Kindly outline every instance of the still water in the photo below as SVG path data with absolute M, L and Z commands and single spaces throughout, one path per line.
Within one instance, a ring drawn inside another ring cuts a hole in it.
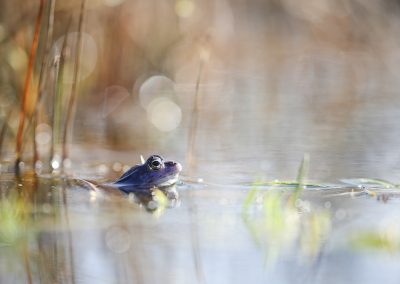
M 70 180 L 40 178 L 36 181 L 28 177 L 16 183 L 12 177 L 3 174 L 1 184 L 2 202 L 0 238 L 0 283 L 237 283 L 269 283 L 397 283 L 400 278 L 399 270 L 400 228 L 397 220 L 400 216 L 399 202 L 400 191 L 388 185 L 358 180 L 347 181 L 355 184 L 365 182 L 364 187 L 346 184 L 328 185 L 310 185 L 297 196 L 293 206 L 289 204 L 297 186 L 272 184 L 230 185 L 186 182 L 177 186 L 179 200 L 161 205 L 154 211 L 149 211 L 126 196 L 95 193 L 89 189 Z M 15 194 L 19 188 L 20 196 Z

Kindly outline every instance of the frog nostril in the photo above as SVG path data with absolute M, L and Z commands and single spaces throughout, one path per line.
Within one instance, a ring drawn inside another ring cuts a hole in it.
M 168 161 L 164 163 L 166 164 L 164 165 L 169 166 L 175 166 L 177 163 L 173 161 Z

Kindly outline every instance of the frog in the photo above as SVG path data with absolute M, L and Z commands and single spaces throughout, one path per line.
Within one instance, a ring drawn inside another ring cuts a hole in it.
M 171 160 L 167 161 L 161 155 L 151 155 L 146 161 L 141 164 L 134 166 L 128 170 L 119 178 L 111 184 L 108 184 L 113 187 L 116 187 L 123 192 L 128 194 L 142 192 L 148 192 L 155 188 L 164 189 L 172 186 L 177 183 L 179 175 L 182 170 L 181 164 Z
M 161 155 L 151 155 L 145 162 L 142 157 L 142 164 L 135 165 L 125 172 L 116 180 L 112 182 L 104 183 L 82 179 L 74 179 L 77 183 L 82 184 L 96 194 L 105 197 L 122 197 L 126 196 L 133 197 L 136 202 L 145 206 L 147 210 L 152 211 L 157 209 L 158 204 L 155 189 L 161 190 L 165 195 L 169 202 L 169 207 L 175 207 L 179 199 L 179 195 L 176 189 L 176 184 L 178 181 L 179 175 L 182 170 L 181 164 L 177 162 L 166 160 Z

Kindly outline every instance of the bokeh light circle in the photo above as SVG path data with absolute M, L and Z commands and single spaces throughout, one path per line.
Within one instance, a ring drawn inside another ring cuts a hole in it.
M 157 98 L 152 101 L 149 105 L 147 109 L 147 115 L 150 122 L 159 130 L 164 132 L 168 132 L 176 129 L 180 125 L 182 114 L 180 107 L 174 102 L 168 98 L 164 97 L 160 97 L 162 98 Z
M 161 75 L 154 75 L 149 78 L 145 81 L 143 83 L 140 87 L 139 92 L 139 96 L 140 104 L 143 108 L 147 109 L 148 105 L 157 97 L 166 97 L 171 96 L 175 94 L 175 84 L 172 80 L 165 76 Z
M 51 141 L 52 132 L 52 128 L 47 124 L 45 123 L 41 123 L 36 127 L 36 131 L 35 140 L 38 145 L 46 145 L 50 143 Z
M 125 0 L 103 0 L 104 5 L 111 7 L 114 7 L 122 4 Z
M 194 9 L 195 11 L 195 6 L 194 1 L 190 0 L 177 0 L 175 4 L 175 11 L 178 16 L 182 18 L 187 18 L 193 15 Z
M 98 58 L 98 50 L 97 45 L 94 39 L 90 34 L 86 33 L 82 33 L 82 47 L 79 65 L 78 81 L 82 80 L 88 77 L 94 70 L 96 66 Z M 54 52 L 56 56 L 61 52 L 63 45 L 64 40 L 67 40 L 67 56 L 64 67 L 64 83 L 72 83 L 73 81 L 75 54 L 76 52 L 75 47 L 79 36 L 79 32 L 70 32 L 67 36 L 63 36 L 58 39 L 55 43 L 53 47 Z

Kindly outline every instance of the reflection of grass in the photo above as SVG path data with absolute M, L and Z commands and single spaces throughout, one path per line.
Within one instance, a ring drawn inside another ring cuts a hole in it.
M 376 228 L 370 229 L 358 230 L 352 233 L 350 237 L 350 242 L 351 246 L 355 249 L 364 250 L 378 250 L 390 252 L 400 252 L 400 228 L 396 219 L 390 220 L 390 222 L 383 220 L 381 224 Z
M 304 224 L 304 228 L 300 235 L 301 248 L 304 255 L 309 255 L 314 256 L 318 255 L 324 242 L 326 237 L 330 230 L 331 226 L 331 218 L 329 212 L 325 210 L 323 211 L 315 211 L 310 214 L 305 218 L 303 220 Z
M 28 226 L 29 221 L 28 217 L 29 209 L 29 203 L 27 203 L 23 200 L 12 194 L 8 199 L 2 199 L 0 202 L 0 246 L 15 246 L 20 244 L 25 241 L 29 238 Z
M 376 249 L 374 250 L 395 251 L 400 251 L 400 240 L 399 236 L 394 237 L 390 235 L 384 234 L 377 232 L 373 232 L 367 231 L 369 232 L 362 232 L 352 236 L 351 243 L 352 247 L 356 249 L 365 250 Z
M 29 258 L 29 253 L 28 244 L 34 232 L 30 223 L 30 214 L 31 210 L 29 203 L 21 197 L 14 194 L 7 198 L 0 200 L 0 247 L 8 246 L 14 249 L 22 256 L 28 283 L 32 283 L 32 273 Z
M 300 253 L 305 256 L 316 256 L 321 248 L 330 228 L 330 216 L 328 212 L 314 209 L 309 202 L 300 198 L 302 194 L 308 171 L 309 163 L 308 155 L 305 156 L 299 170 L 296 190 L 288 192 L 281 187 L 265 191 L 257 190 L 258 182 L 254 183 L 255 187 L 250 191 L 243 204 L 243 219 L 248 227 L 257 245 L 263 248 L 266 253 L 268 262 L 274 261 L 295 246 L 297 242 L 300 244 Z
M 169 203 L 168 199 L 165 194 L 161 190 L 157 189 L 155 190 L 154 191 L 154 196 L 153 201 L 156 202 L 157 202 L 156 207 L 157 208 L 153 211 L 153 215 L 158 218 L 158 217 L 162 216 Z

